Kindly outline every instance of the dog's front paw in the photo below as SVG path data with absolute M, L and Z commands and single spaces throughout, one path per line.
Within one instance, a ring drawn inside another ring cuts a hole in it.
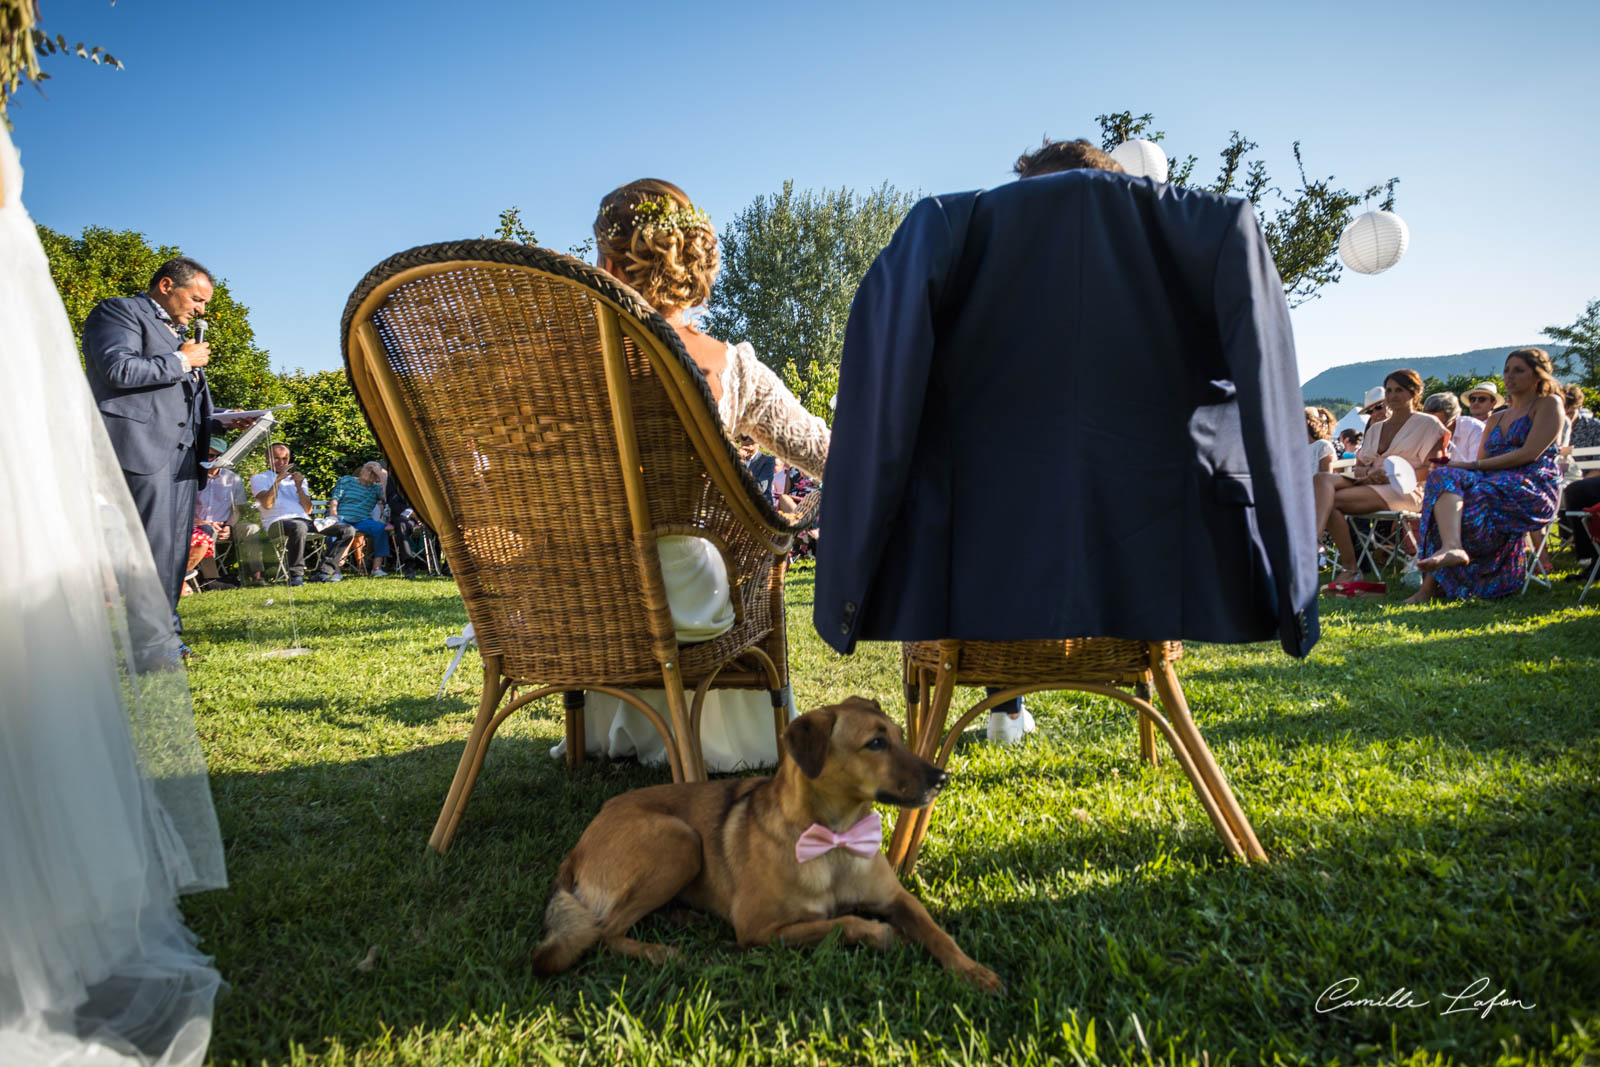
M 893 927 L 885 922 L 866 919 L 856 916 L 849 916 L 849 922 L 845 932 L 850 943 L 869 945 L 881 951 L 886 950 L 896 943 L 898 937 Z
M 649 963 L 657 965 L 663 964 L 679 956 L 679 952 L 676 948 L 661 944 L 642 944 L 640 948 L 639 955 Z
M 953 968 L 958 978 L 990 994 L 999 994 L 1005 991 L 1005 983 L 995 972 L 969 959 L 964 963 Z

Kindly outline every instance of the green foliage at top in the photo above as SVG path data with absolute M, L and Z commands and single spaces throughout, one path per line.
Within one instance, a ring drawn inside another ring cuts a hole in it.
M 538 244 L 536 233 L 522 221 L 519 207 L 514 205 L 500 211 L 496 235 L 498 239 L 533 246 Z
M 1006 994 L 990 998 L 957 983 L 920 948 L 737 946 L 721 919 L 647 917 L 631 935 L 681 953 L 660 967 L 600 950 L 551 980 L 528 973 L 548 890 L 562 857 L 610 796 L 669 780 L 666 771 L 598 757 L 573 770 L 547 752 L 563 734 L 560 698 L 551 696 L 510 716 L 494 737 L 452 850 L 440 857 L 425 848 L 479 702 L 480 658 L 470 651 L 440 702 L 433 697 L 466 613 L 453 581 L 347 580 L 337 585 L 222 591 L 185 599 L 184 618 L 205 658 L 189 674 L 228 860 L 230 887 L 184 898 L 184 914 L 233 991 L 219 1000 L 210 1057 L 218 1065 L 881 1065 L 885 1067 L 1171 1065 L 1593 1065 L 1600 1056 L 1600 778 L 1594 679 L 1600 675 L 1600 612 L 1569 582 L 1502 601 L 1402 607 L 1397 599 L 1325 605 L 1323 641 L 1303 663 L 1267 645 L 1187 645 L 1177 670 L 1198 723 L 1271 860 L 1255 868 L 1231 860 L 1164 743 L 1159 767 L 1141 763 L 1131 711 L 1104 698 L 1063 692 L 1029 696 L 1040 731 L 1010 750 L 983 744 L 981 718 L 957 746 L 911 889 L 964 950 L 1007 980 Z M 859 692 L 903 715 L 899 645 L 864 641 L 853 657 L 836 656 L 811 628 L 813 567 L 799 565 L 786 582 L 791 680 L 803 710 Z M 1426 1008 L 1316 1010 L 1321 992 L 1350 975 L 1373 1000 L 1407 987 Z M 1441 1013 L 1478 978 L 1531 1006 Z M 289 664 L 270 654 L 294 644 L 310 650 Z M 960 689 L 954 706 L 967 708 L 982 692 Z
M 495 236 L 501 240 L 510 241 L 531 246 L 538 246 L 538 241 L 535 231 L 524 223 L 518 206 L 513 205 L 500 212 Z M 568 254 L 583 261 L 588 262 L 592 256 L 594 248 L 593 237 L 588 237 L 568 249 Z
M 1337 282 L 1343 269 L 1337 257 L 1339 235 L 1352 218 L 1352 209 L 1367 201 L 1378 200 L 1382 210 L 1394 210 L 1396 177 L 1353 192 L 1337 185 L 1333 177 L 1313 179 L 1307 175 L 1299 141 L 1292 145 L 1300 184 L 1288 192 L 1273 183 L 1262 160 L 1248 156 L 1260 146 L 1234 130 L 1221 152 L 1217 176 L 1209 185 L 1193 179 L 1198 160 L 1194 155 L 1170 159 L 1169 181 L 1174 184 L 1198 187 L 1217 194 L 1242 196 L 1252 203 L 1281 277 L 1291 307 L 1315 299 L 1322 287 Z M 1153 115 L 1125 112 L 1097 115 L 1106 151 L 1133 137 L 1161 143 L 1166 133 L 1153 128 Z
M 319 496 L 330 493 L 339 476 L 352 473 L 366 461 L 383 459 L 343 370 L 328 370 L 311 373 L 298 369 L 280 377 L 283 401 L 294 405 L 292 409 L 279 413 L 281 427 L 274 436 L 292 446 L 297 467 L 304 472 L 313 492 Z
M 1466 413 L 1465 402 L 1465 394 L 1479 384 L 1486 381 L 1494 383 L 1496 389 L 1503 398 L 1506 394 L 1503 377 L 1499 374 L 1454 374 L 1441 377 L 1428 376 L 1424 378 L 1423 391 L 1424 397 L 1440 392 L 1447 392 L 1455 395 L 1462 406 L 1463 413 Z
M 40 69 L 39 58 L 59 53 L 74 55 L 111 69 L 122 70 L 124 65 L 99 45 L 87 49 L 82 41 L 70 46 L 63 34 L 49 35 L 38 23 L 37 0 L 0 0 L 0 121 L 4 121 L 7 129 L 11 129 L 7 111 L 9 100 L 24 79 L 35 85 L 49 79 L 50 75 Z
M 1568 326 L 1549 326 L 1542 331 L 1546 336 L 1567 345 L 1557 365 L 1558 375 L 1581 384 L 1587 389 L 1600 389 L 1600 300 L 1591 300 L 1576 321 Z
M 862 195 L 847 189 L 796 192 L 792 181 L 786 181 L 778 194 L 759 196 L 725 226 L 720 238 L 722 270 L 712 292 L 702 326 L 712 335 L 733 342 L 749 340 L 764 363 L 781 373 L 790 363 L 804 381 L 813 363 L 838 364 L 849 309 L 860 281 L 914 202 L 914 196 L 884 184 Z
M 71 328 L 80 345 L 84 320 L 100 300 L 145 292 L 151 277 L 162 263 L 183 253 L 173 245 L 152 246 L 141 233 L 91 226 L 74 238 L 39 224 L 36 229 L 47 256 L 52 277 L 66 309 Z M 267 351 L 257 345 L 248 318 L 249 308 L 236 300 L 224 278 L 214 277 L 214 294 L 204 316 L 208 323 L 207 341 L 211 346 L 211 361 L 205 372 L 216 406 L 249 409 L 270 406 L 281 396 L 278 380 L 271 370 Z
M 781 380 L 796 397 L 807 411 L 820 417 L 831 427 L 835 410 L 829 402 L 837 395 L 840 375 L 840 363 L 834 362 L 814 361 L 803 373 L 794 362 L 790 361 L 784 365 L 780 373 Z
M 1320 397 L 1304 396 L 1303 405 L 1309 407 L 1320 407 L 1325 408 L 1333 412 L 1336 420 L 1343 417 L 1351 406 L 1350 402 L 1342 398 L 1334 397 Z

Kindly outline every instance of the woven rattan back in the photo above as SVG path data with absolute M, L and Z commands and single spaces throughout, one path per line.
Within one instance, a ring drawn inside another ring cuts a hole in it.
M 656 535 L 694 531 L 708 536 L 729 555 L 733 575 L 772 566 L 773 547 L 747 532 L 741 514 L 781 528 L 722 433 L 706 385 L 669 326 L 627 287 L 571 258 L 510 243 L 481 241 L 427 246 L 390 258 L 364 278 L 345 309 L 345 353 L 353 387 L 395 472 L 421 514 L 442 540 L 483 652 L 502 656 L 507 677 L 545 682 L 659 683 L 661 661 L 675 649 L 655 548 Z M 765 610 L 765 580 L 741 584 L 743 611 Z

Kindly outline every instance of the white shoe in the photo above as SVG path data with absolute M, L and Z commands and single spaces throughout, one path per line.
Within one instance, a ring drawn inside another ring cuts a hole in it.
M 371 577 L 376 578 L 388 577 L 388 572 L 384 571 L 381 567 L 375 567 L 371 574 Z
M 987 738 L 990 743 L 1006 746 L 1019 744 L 1027 734 L 1037 732 L 1036 722 L 1024 705 L 1016 718 L 1000 711 L 991 711 L 988 725 Z

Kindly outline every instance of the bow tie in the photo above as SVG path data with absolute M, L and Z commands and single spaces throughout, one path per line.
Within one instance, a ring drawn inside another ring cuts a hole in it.
M 874 855 L 880 850 L 882 842 L 882 827 L 881 818 L 875 810 L 838 834 L 819 823 L 814 823 L 802 833 L 795 846 L 796 860 L 802 863 L 821 856 L 836 847 L 841 847 L 855 855 L 865 858 Z

